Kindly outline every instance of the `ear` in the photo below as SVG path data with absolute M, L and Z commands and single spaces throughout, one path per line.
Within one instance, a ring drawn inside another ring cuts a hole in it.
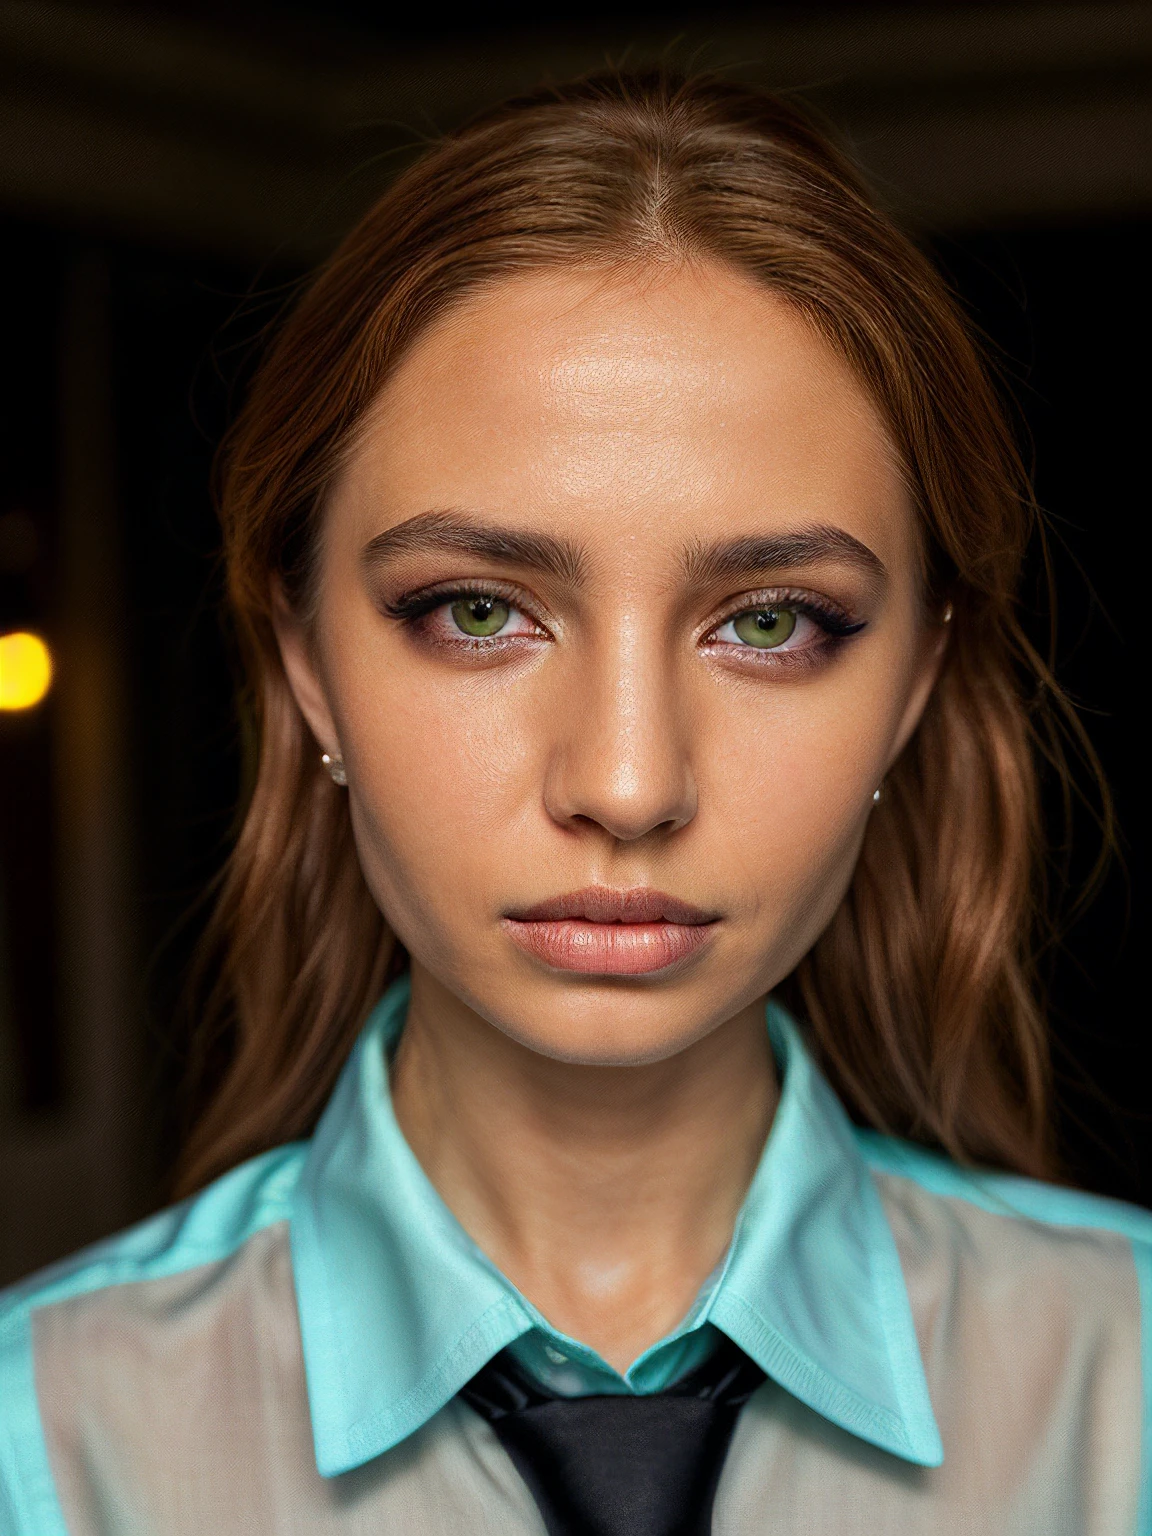
M 889 771 L 900 756 L 918 725 L 941 672 L 950 636 L 950 622 L 934 622 L 930 620 L 925 623 L 918 638 L 917 655 L 914 660 L 911 682 L 908 698 L 885 770 Z M 952 616 L 949 607 L 948 620 Z
M 279 577 L 273 577 L 271 585 L 272 621 L 286 677 L 296 702 L 322 751 L 336 758 L 342 757 L 338 736 L 323 683 L 315 665 L 312 645 L 306 629 L 290 605 Z

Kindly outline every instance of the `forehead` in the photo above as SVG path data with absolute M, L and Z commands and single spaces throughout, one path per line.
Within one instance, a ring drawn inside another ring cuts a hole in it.
M 385 387 L 343 476 L 337 497 L 365 536 L 431 508 L 462 508 L 538 524 L 542 518 L 591 538 L 643 534 L 646 542 L 819 523 L 836 525 L 891 554 L 908 533 L 908 514 L 896 459 L 876 408 L 847 365 L 793 308 L 765 287 L 720 267 L 636 272 L 543 271 L 502 280 L 463 301 L 419 338 Z

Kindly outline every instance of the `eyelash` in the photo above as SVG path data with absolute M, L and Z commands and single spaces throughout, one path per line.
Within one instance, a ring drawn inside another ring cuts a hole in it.
M 439 609 L 461 600 L 478 597 L 495 597 L 506 603 L 517 612 L 521 612 L 543 631 L 545 626 L 530 613 L 520 593 L 498 582 L 463 582 L 449 588 L 404 594 L 392 601 L 381 605 L 385 614 L 418 631 L 422 621 Z M 461 640 L 469 649 L 490 647 L 502 638 L 498 635 L 485 639 L 461 636 Z
M 722 647 L 757 665 L 790 666 L 808 665 L 819 660 L 822 655 L 837 648 L 866 627 L 866 621 L 856 621 L 839 605 L 808 592 L 784 588 L 773 588 L 745 595 L 720 618 L 709 625 L 700 642 L 709 648 Z M 787 610 L 811 621 L 821 633 L 815 642 L 789 650 L 778 648 L 759 649 L 749 644 L 738 645 L 729 641 L 720 642 L 713 639 L 717 632 L 743 615 L 762 609 Z
M 747 595 L 707 627 L 699 643 L 746 654 L 758 665 L 806 665 L 865 629 L 866 621 L 855 621 L 841 606 L 813 594 L 790 589 L 767 589 Z M 538 627 L 542 637 L 551 638 L 542 622 L 533 616 L 520 593 L 500 582 L 462 582 L 449 588 L 408 593 L 381 605 L 384 613 L 416 633 L 428 630 L 425 621 L 438 610 L 470 597 L 497 597 Z M 762 608 L 787 609 L 814 622 L 823 634 L 815 643 L 789 651 L 769 649 L 759 650 L 753 646 L 710 640 L 716 632 L 742 615 Z M 521 636 L 471 637 L 463 635 L 451 640 L 436 640 L 438 644 L 474 651 L 491 651 L 515 639 L 536 638 Z

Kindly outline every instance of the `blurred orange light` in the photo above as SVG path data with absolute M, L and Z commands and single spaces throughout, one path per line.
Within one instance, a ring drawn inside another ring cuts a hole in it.
M 52 658 L 44 641 L 34 634 L 22 631 L 0 635 L 0 710 L 14 711 L 29 708 L 39 703 L 48 692 L 52 678 Z

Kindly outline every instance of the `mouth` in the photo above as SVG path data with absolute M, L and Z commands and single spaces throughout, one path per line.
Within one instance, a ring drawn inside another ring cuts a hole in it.
M 719 917 L 671 895 L 645 888 L 622 890 L 606 887 L 593 887 L 544 901 L 502 918 L 505 930 L 521 949 L 554 969 L 587 974 L 633 976 L 662 971 L 688 960 L 712 940 Z

